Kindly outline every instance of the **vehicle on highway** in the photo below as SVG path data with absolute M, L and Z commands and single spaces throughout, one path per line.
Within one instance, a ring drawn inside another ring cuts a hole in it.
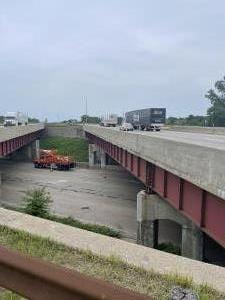
M 143 109 L 127 112 L 125 114 L 125 118 L 126 122 L 130 123 L 135 128 L 133 129 L 137 129 L 149 131 L 160 131 L 162 126 L 165 124 L 166 118 L 166 108 L 146 108 L 148 109 Z
M 101 126 L 108 127 L 116 127 L 118 123 L 118 116 L 115 114 L 111 114 L 106 117 L 103 117 L 100 123 Z
M 4 124 L 3 122 L 4 127 L 12 126 L 16 126 L 27 125 L 28 123 L 28 119 L 27 115 L 21 112 L 7 112 L 4 117 Z
M 133 131 L 134 129 L 132 124 L 131 123 L 127 123 L 125 122 L 121 125 L 120 130 L 123 131 Z

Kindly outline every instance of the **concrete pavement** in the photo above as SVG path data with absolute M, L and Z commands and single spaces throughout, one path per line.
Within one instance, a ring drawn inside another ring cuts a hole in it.
M 41 187 L 46 187 L 46 190 L 50 192 L 53 201 L 51 205 L 51 212 L 63 216 L 69 216 L 87 223 L 96 223 L 112 227 L 121 231 L 125 237 L 136 241 L 136 194 L 145 187 L 127 172 L 120 168 L 118 170 L 96 169 L 75 169 L 68 172 L 50 171 L 46 169 L 35 169 L 32 163 L 1 161 L 0 168 L 3 174 L 2 192 L 1 203 L 3 204 L 20 207 L 24 196 L 24 191 L 34 188 Z

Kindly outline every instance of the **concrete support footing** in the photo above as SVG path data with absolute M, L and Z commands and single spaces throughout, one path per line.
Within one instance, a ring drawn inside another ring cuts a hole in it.
M 181 255 L 187 257 L 194 259 L 201 260 L 203 259 L 203 234 L 199 228 L 191 221 L 185 217 L 178 211 L 156 194 L 148 194 L 144 191 L 140 191 L 137 196 L 137 222 L 138 226 L 137 233 L 137 243 L 148 247 L 157 248 L 159 241 L 163 241 L 164 238 L 168 243 L 168 232 L 171 236 L 171 228 L 167 227 L 163 227 L 163 231 L 160 232 L 159 228 L 160 220 L 169 220 L 176 223 L 180 225 L 181 237 L 181 241 L 180 245 L 181 251 Z
M 105 168 L 107 164 L 106 155 L 106 153 L 102 150 L 101 150 L 96 146 L 93 144 L 89 144 L 89 165 L 90 167 L 94 167 L 96 165 L 100 165 L 101 168 Z

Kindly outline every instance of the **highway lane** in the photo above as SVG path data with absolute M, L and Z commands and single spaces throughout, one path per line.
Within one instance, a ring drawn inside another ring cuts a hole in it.
M 127 134 L 140 135 L 144 135 L 153 137 L 166 140 L 174 141 L 180 143 L 184 143 L 206 147 L 225 151 L 225 136 L 221 135 L 207 134 L 199 133 L 181 132 L 162 130 L 160 132 L 138 131 L 136 130 L 132 132 L 128 132 Z M 119 130 L 119 127 L 115 128 L 111 129 L 113 130 Z

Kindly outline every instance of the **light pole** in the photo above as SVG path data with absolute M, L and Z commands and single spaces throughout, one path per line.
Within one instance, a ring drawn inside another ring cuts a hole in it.
M 88 122 L 88 110 L 87 97 L 85 97 L 85 101 L 86 111 L 86 125 Z
M 87 125 L 88 121 L 88 116 L 87 113 L 88 115 L 88 110 L 87 97 L 85 96 L 83 96 L 83 100 L 85 103 L 85 122 Z

